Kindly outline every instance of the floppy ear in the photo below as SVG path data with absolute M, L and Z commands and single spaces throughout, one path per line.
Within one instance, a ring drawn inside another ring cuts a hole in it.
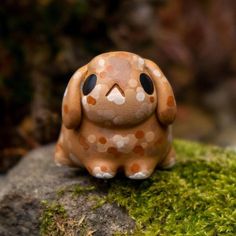
M 62 117 L 63 123 L 67 129 L 73 129 L 75 128 L 79 125 L 81 118 L 81 82 L 84 77 L 85 77 L 87 70 L 87 66 L 83 66 L 74 73 L 69 82 L 65 91 L 63 100 L 62 105 Z
M 173 91 L 171 86 L 166 78 L 163 74 L 160 69 L 155 63 L 151 61 L 146 59 L 145 61 L 145 65 L 147 69 L 153 80 L 154 84 L 156 88 L 157 98 L 157 106 L 156 113 L 157 111 L 157 116 L 162 124 L 167 125 L 171 124 L 175 120 L 177 109 L 176 103 Z

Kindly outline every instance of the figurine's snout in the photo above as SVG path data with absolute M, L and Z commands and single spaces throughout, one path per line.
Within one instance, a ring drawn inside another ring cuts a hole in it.
M 111 89 L 107 92 L 106 96 L 109 101 L 114 103 L 118 105 L 120 105 L 124 103 L 125 101 L 125 96 L 124 92 L 120 86 L 116 83 L 110 88 Z

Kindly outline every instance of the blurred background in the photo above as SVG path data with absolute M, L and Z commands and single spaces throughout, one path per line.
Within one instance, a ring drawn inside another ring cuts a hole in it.
M 118 0 L 114 1 L 104 0 L 20 0 L 2 0 L 0 6 L 0 173 L 4 173 L 8 170 L 24 155 L 33 148 L 55 141 L 59 132 L 61 120 L 60 114 L 62 95 L 70 77 L 77 68 L 85 64 L 95 56 L 101 53 L 114 50 L 127 50 L 153 60 L 160 66 L 173 86 L 178 104 L 178 115 L 174 127 L 175 137 L 189 139 L 224 146 L 236 146 L 236 12 L 236 1 L 232 0 L 168 0 Z

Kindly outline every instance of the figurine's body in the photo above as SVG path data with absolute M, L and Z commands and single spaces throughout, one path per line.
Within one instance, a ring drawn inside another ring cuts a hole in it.
M 59 164 L 74 166 L 83 166 L 94 176 L 100 178 L 112 178 L 118 170 L 124 169 L 126 176 L 135 179 L 143 179 L 149 177 L 157 165 L 166 168 L 171 167 L 175 162 L 175 155 L 171 145 L 172 140 L 171 131 L 169 125 L 174 121 L 176 113 L 176 105 L 173 93 L 168 81 L 157 66 L 152 62 L 144 59 L 134 54 L 126 52 L 113 52 L 100 55 L 95 58 L 87 65 L 78 70 L 71 79 L 65 93 L 62 108 L 63 125 L 56 149 L 55 156 L 55 161 Z

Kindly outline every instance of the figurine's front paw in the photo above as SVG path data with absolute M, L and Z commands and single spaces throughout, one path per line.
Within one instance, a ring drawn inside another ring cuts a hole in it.
M 114 177 L 115 175 L 116 174 L 107 168 L 108 167 L 102 166 L 95 166 L 92 170 L 92 175 L 97 178 L 104 179 L 109 179 Z
M 153 169 L 147 168 L 147 166 L 142 163 L 138 164 L 139 163 L 134 163 L 125 167 L 125 173 L 128 178 L 133 179 L 144 179 L 149 178 L 153 171 Z

